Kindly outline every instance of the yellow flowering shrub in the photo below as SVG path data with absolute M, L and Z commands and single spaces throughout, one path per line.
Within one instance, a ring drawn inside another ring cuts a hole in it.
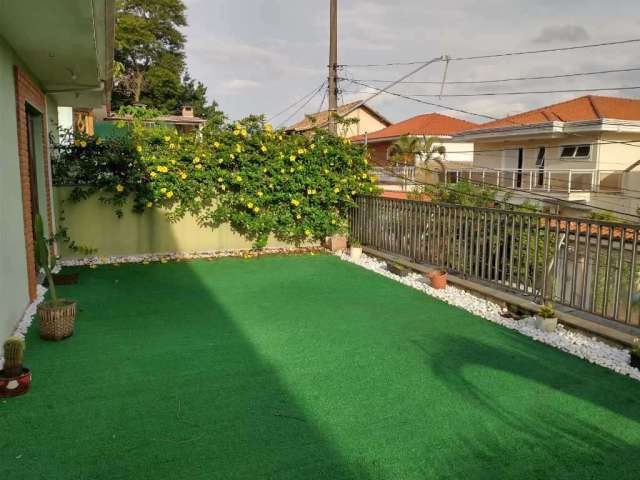
M 134 195 L 134 210 L 139 213 L 149 208 L 163 207 L 172 222 L 191 213 L 202 226 L 215 227 L 228 222 L 233 230 L 252 240 L 257 248 L 264 247 L 270 235 L 294 243 L 321 238 L 347 230 L 346 212 L 354 204 L 353 198 L 359 194 L 374 194 L 379 191 L 369 173 L 364 148 L 320 130 L 308 136 L 277 131 L 260 117 L 251 117 L 224 127 L 207 128 L 197 134 L 181 135 L 163 128 L 138 126 L 130 131 L 129 139 L 102 139 L 99 147 L 91 137 L 81 139 L 89 143 L 85 148 L 71 144 L 64 160 L 69 164 L 79 149 L 96 152 L 92 165 L 100 165 L 101 172 L 92 172 L 100 181 L 91 185 L 92 191 L 100 191 L 105 200 L 117 206 L 130 195 Z M 122 153 L 122 158 L 116 159 L 106 153 L 115 141 L 122 143 L 114 149 Z M 74 164 L 80 171 L 90 167 Z M 81 172 L 85 179 L 89 172 Z

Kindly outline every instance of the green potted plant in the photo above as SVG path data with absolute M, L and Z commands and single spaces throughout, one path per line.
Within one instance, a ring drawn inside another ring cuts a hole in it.
M 556 330 L 558 321 L 555 310 L 551 304 L 542 305 L 535 317 L 535 326 L 540 330 L 547 332 L 552 332 Z
M 35 220 L 36 231 L 35 250 L 37 263 L 45 272 L 49 287 L 50 299 L 44 301 L 37 307 L 37 311 L 39 319 L 39 330 L 41 338 L 48 340 L 61 340 L 72 335 L 74 331 L 76 312 L 76 302 L 71 300 L 63 299 L 58 298 L 52 272 L 56 264 L 56 257 L 50 255 L 49 246 L 50 242 L 44 235 L 44 231 L 42 219 L 38 214 Z
M 635 368 L 640 369 L 640 340 L 636 338 L 634 348 L 631 349 L 630 354 L 630 365 Z
M 362 254 L 362 248 L 361 244 L 358 239 L 352 238 L 351 238 L 349 243 L 350 245 L 350 255 L 352 259 L 357 260 L 361 258 Z
M 0 398 L 12 397 L 24 394 L 29 390 L 31 381 L 31 374 L 29 369 L 24 367 L 22 363 L 25 348 L 25 344 L 23 339 L 19 337 L 9 337 L 4 344 L 4 368 L 0 372 Z

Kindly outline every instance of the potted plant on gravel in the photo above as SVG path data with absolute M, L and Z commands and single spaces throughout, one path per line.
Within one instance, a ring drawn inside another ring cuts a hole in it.
M 360 242 L 356 239 L 351 238 L 349 244 L 350 242 L 350 255 L 352 259 L 357 260 L 361 258 L 362 254 L 362 247 Z
M 447 285 L 447 278 L 448 280 L 447 272 L 443 270 L 434 270 L 427 273 L 426 275 L 429 280 L 432 288 L 437 289 L 445 289 Z
M 76 302 L 71 300 L 63 299 L 58 298 L 52 272 L 56 265 L 56 257 L 50 255 L 49 246 L 50 241 L 44 236 L 43 222 L 41 216 L 37 215 L 35 221 L 36 230 L 35 249 L 37 263 L 45 272 L 49 287 L 50 299 L 44 301 L 37 307 L 37 311 L 39 319 L 39 330 L 41 338 L 48 340 L 61 340 L 72 335 L 74 331 L 76 312 Z
M 640 369 L 640 340 L 636 339 L 634 348 L 630 350 L 630 365 L 635 368 Z
M 544 304 L 540 309 L 536 315 L 535 320 L 535 326 L 540 330 L 547 332 L 552 332 L 556 330 L 558 321 L 555 310 L 551 304 Z
M 4 344 L 4 368 L 0 372 L 0 398 L 12 397 L 24 394 L 29 390 L 31 381 L 31 375 L 30 370 L 22 365 L 25 346 L 24 340 L 19 337 L 9 337 Z

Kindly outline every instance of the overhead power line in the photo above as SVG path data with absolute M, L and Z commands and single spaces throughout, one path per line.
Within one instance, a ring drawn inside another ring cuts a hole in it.
M 539 80 L 543 80 L 601 75 L 615 73 L 620 73 L 640 71 L 640 67 L 634 67 L 632 68 L 626 68 L 586 72 L 533 76 L 515 77 L 479 80 L 457 81 L 446 81 L 444 85 L 462 85 L 498 83 L 517 81 Z M 394 80 L 382 79 L 354 79 L 341 77 L 340 80 L 380 83 L 392 83 Z M 398 83 L 403 84 L 423 84 L 442 85 L 442 80 L 436 81 L 429 81 L 407 80 Z
M 477 60 L 494 58 L 518 56 L 535 54 L 539 54 L 568 51 L 608 46 L 628 44 L 640 42 L 640 38 L 635 38 L 619 41 L 605 42 L 589 44 L 561 47 L 544 49 L 508 52 L 471 56 L 461 57 L 450 57 L 449 61 L 460 61 Z M 376 67 L 404 66 L 417 65 L 426 61 L 410 61 L 408 62 L 396 62 L 373 64 L 345 64 L 341 65 L 355 68 Z
M 268 117 L 272 122 L 276 118 L 280 116 L 296 106 L 305 100 L 310 96 L 314 95 L 316 91 L 317 91 L 324 86 L 326 82 L 323 82 L 320 86 L 313 89 L 313 90 L 291 104 L 284 109 L 277 113 Z
M 588 92 L 611 91 L 619 91 L 636 90 L 640 89 L 640 86 L 622 86 L 618 87 L 598 88 L 565 89 L 555 90 L 518 91 L 512 92 L 489 92 L 473 93 L 451 94 L 417 94 L 411 93 L 411 97 L 440 98 L 474 97 L 485 96 L 502 96 L 519 95 L 542 94 L 567 93 L 581 93 Z M 345 93 L 358 94 L 369 93 L 371 92 L 359 91 L 345 91 Z M 363 85 L 365 84 L 354 81 L 351 82 Z
M 278 128 L 286 124 L 293 118 L 311 102 L 319 93 L 325 86 L 326 82 L 323 82 L 306 100 L 303 104 L 299 107 L 288 117 L 278 125 Z

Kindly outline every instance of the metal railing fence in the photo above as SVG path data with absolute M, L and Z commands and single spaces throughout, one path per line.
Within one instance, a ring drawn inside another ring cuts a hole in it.
M 351 235 L 366 245 L 381 251 L 406 257 L 415 262 L 435 265 L 464 277 L 481 281 L 528 296 L 537 301 L 550 301 L 624 323 L 638 325 L 639 317 L 631 302 L 636 290 L 639 226 L 544 214 L 442 204 L 368 196 L 356 198 L 357 206 L 350 211 Z

